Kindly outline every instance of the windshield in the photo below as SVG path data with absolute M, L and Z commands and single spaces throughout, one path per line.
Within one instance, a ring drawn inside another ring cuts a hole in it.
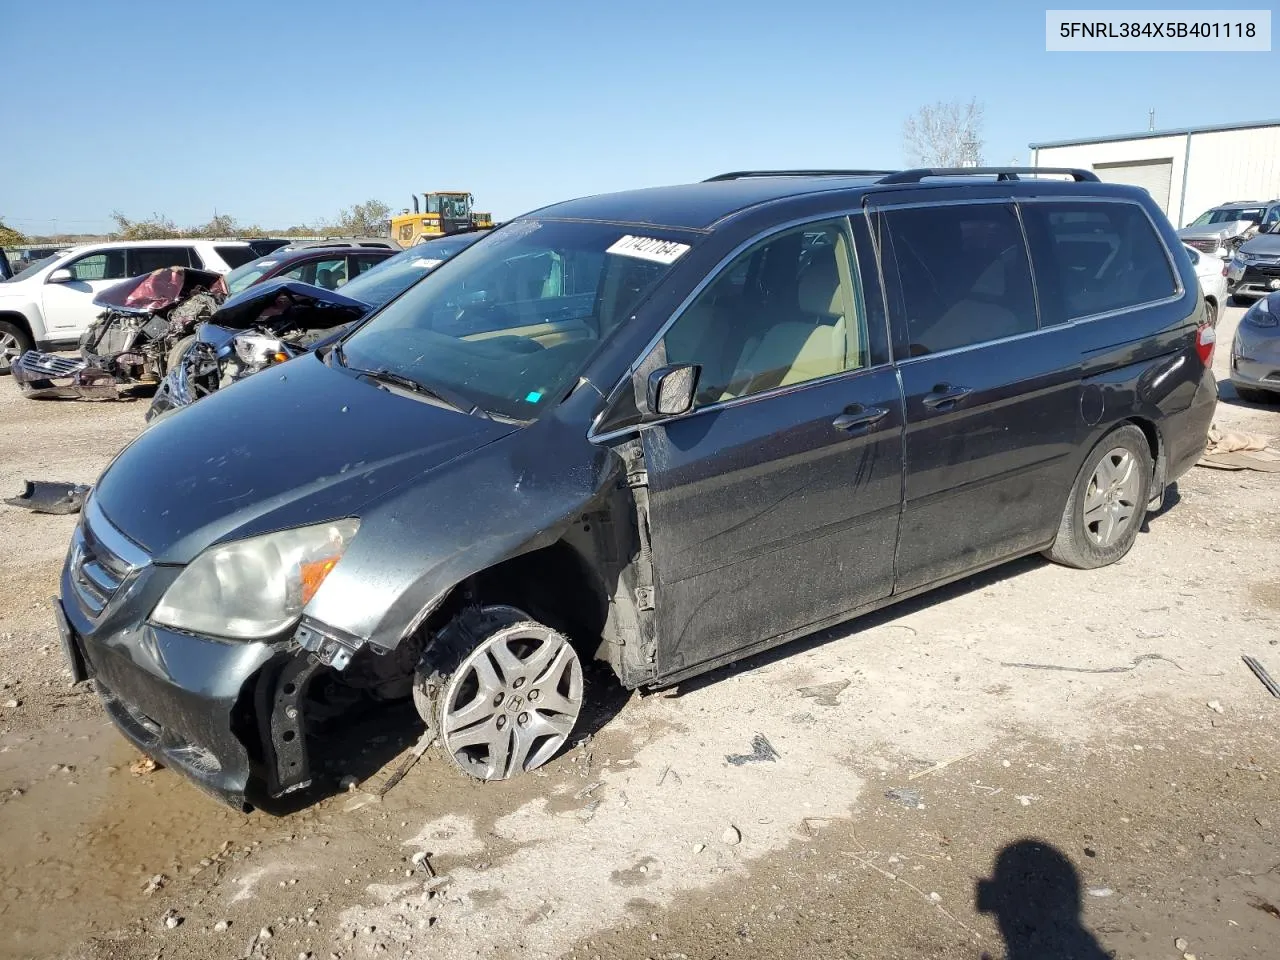
M 619 225 L 592 223 L 521 220 L 498 230 L 431 273 L 352 334 L 343 345 L 340 362 L 365 371 L 387 371 L 425 386 L 460 394 L 482 409 L 520 420 L 532 419 L 565 396 L 600 343 L 623 322 L 689 248 L 684 237 L 657 229 L 637 238 Z
M 469 199 L 466 195 L 452 196 L 446 195 L 441 197 L 441 211 L 443 217 L 455 219 L 469 219 L 470 215 Z
M 1264 208 L 1260 207 L 1243 208 L 1239 207 L 1217 208 L 1206 212 L 1196 219 L 1191 225 L 1200 226 L 1246 220 L 1257 223 L 1261 221 L 1264 213 Z
M 343 293 L 375 307 L 381 306 L 397 296 L 437 266 L 480 239 L 484 234 L 476 233 L 431 240 L 417 244 L 409 249 L 386 260 L 363 273 L 343 287 Z
M 52 263 L 60 254 L 54 254 L 34 262 L 16 274 L 11 278 L 0 282 L 15 282 L 23 280 L 33 275 Z
M 229 272 L 225 278 L 229 293 L 233 295 L 242 291 L 258 281 L 280 261 L 269 257 L 265 257 L 252 261 Z

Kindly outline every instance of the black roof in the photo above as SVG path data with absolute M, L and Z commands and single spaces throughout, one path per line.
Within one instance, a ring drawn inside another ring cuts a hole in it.
M 556 218 L 613 221 L 698 230 L 706 230 L 725 217 L 745 209 L 787 197 L 872 184 L 876 177 L 794 177 L 757 177 L 649 188 L 593 196 L 557 203 L 534 212 L 540 218 Z
M 593 220 L 708 232 L 723 219 L 750 208 L 794 197 L 862 188 L 868 191 L 922 185 L 951 187 L 1018 180 L 1019 174 L 1048 173 L 1070 175 L 1075 182 L 1088 181 L 1091 189 L 1102 186 L 1093 172 L 1060 168 L 977 168 L 969 169 L 925 169 L 890 172 L 838 171 L 745 171 L 721 175 L 699 183 L 657 187 L 590 196 L 546 206 L 527 215 L 543 219 Z

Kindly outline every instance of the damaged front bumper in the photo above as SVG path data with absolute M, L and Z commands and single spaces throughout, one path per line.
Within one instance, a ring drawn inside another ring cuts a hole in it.
M 270 808 L 282 797 L 311 785 L 304 703 L 311 682 L 326 665 L 291 641 L 232 642 L 173 631 L 147 623 L 148 614 L 180 570 L 154 565 L 110 526 L 90 498 L 84 521 L 76 532 L 63 572 L 55 611 L 64 651 L 76 680 L 91 678 L 112 721 L 135 746 L 158 762 L 181 772 L 206 792 L 238 809 Z
M 31 350 L 26 352 L 13 363 L 11 370 L 13 378 L 23 394 L 31 398 L 57 398 L 116 399 L 120 396 L 120 383 L 110 373 L 84 359 L 75 359 L 55 354 Z

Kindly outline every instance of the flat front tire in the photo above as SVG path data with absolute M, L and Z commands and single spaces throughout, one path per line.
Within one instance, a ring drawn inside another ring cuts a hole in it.
M 1045 552 L 1048 558 L 1060 564 L 1081 569 L 1097 568 L 1118 561 L 1130 551 L 1144 520 L 1152 481 L 1152 458 L 1146 435 L 1137 427 L 1127 423 L 1104 436 L 1085 459 L 1066 502 L 1054 544 Z
M 566 745 L 581 712 L 584 698 L 584 677 L 579 655 L 566 636 L 512 607 L 495 605 L 465 610 L 436 634 L 426 649 L 415 676 L 414 701 L 421 718 L 436 732 L 437 741 L 448 758 L 464 773 L 481 780 L 503 780 L 532 771 L 552 759 Z

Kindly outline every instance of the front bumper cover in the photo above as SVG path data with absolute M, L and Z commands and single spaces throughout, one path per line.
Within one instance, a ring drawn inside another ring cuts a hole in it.
M 180 772 L 208 794 L 242 811 L 255 806 L 270 810 L 285 796 L 311 785 L 304 703 L 311 680 L 325 665 L 303 652 L 280 643 L 233 643 L 174 632 L 143 623 L 123 630 L 95 630 L 73 597 L 69 567 L 63 573 L 62 598 L 53 601 L 63 648 L 75 680 L 90 679 L 115 725 L 141 752 Z
M 77 360 L 56 354 L 29 350 L 14 362 L 11 369 L 13 378 L 24 395 L 33 398 L 54 398 L 117 399 L 120 395 L 120 385 L 115 378 L 100 367 L 84 359 Z

